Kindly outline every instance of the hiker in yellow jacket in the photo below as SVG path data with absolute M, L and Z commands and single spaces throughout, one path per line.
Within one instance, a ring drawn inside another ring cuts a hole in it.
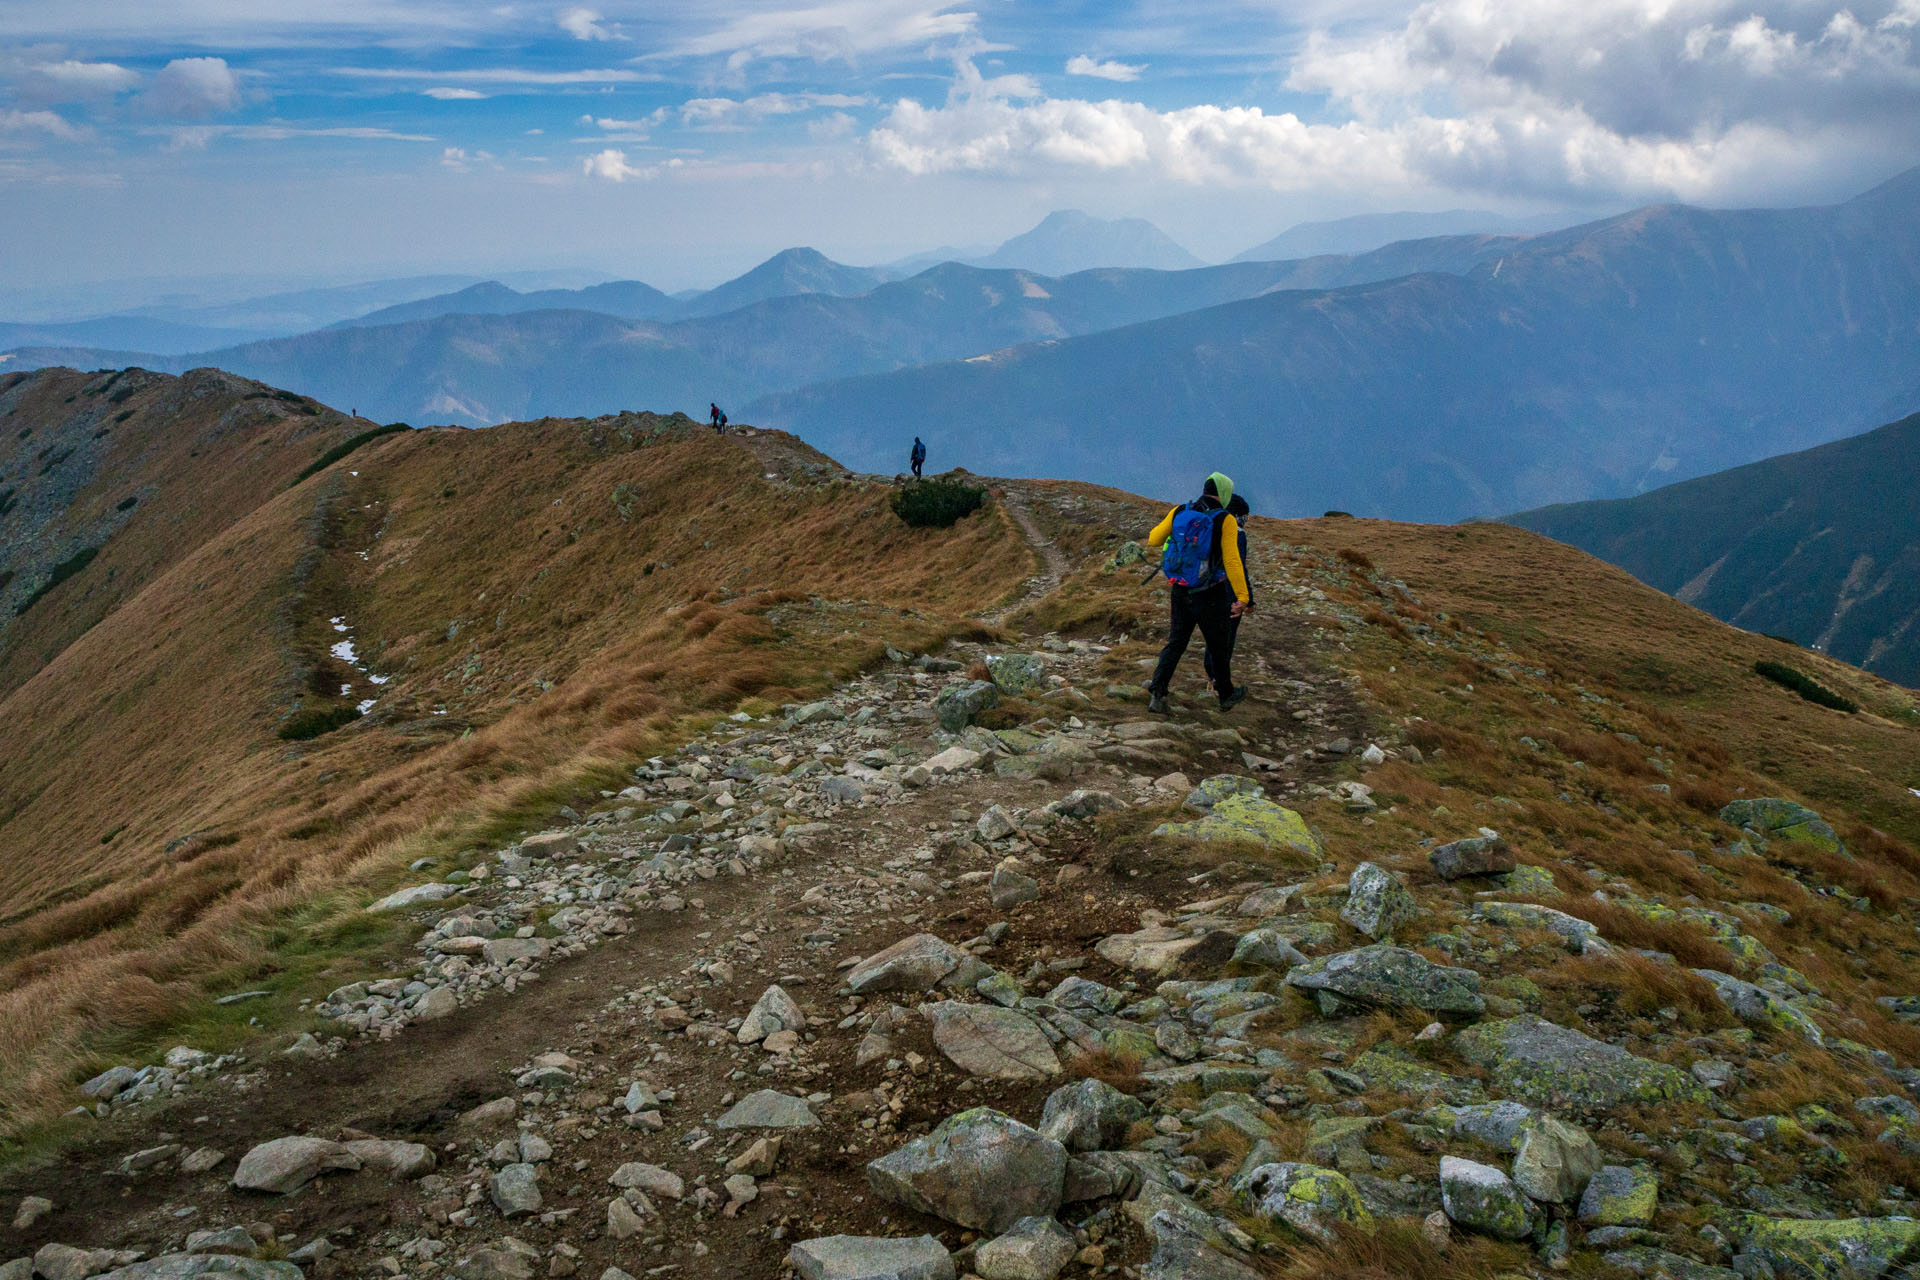
M 1147 537 L 1148 546 L 1165 548 L 1161 570 L 1170 583 L 1170 627 L 1151 685 L 1149 710 L 1164 715 L 1170 711 L 1167 696 L 1173 674 L 1197 626 L 1203 635 L 1210 658 L 1211 677 L 1221 710 L 1229 710 L 1247 697 L 1247 687 L 1232 684 L 1231 667 L 1234 632 L 1230 622 L 1252 608 L 1236 518 L 1225 509 L 1233 493 L 1232 479 L 1217 471 L 1208 477 L 1199 500 L 1171 509 Z

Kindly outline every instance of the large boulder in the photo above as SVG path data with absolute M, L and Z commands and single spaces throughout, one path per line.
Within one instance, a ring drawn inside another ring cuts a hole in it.
M 1796 802 L 1782 798 L 1756 798 L 1732 801 L 1720 811 L 1720 820 L 1747 831 L 1763 850 L 1772 838 L 1808 844 L 1832 853 L 1848 853 L 1836 832 L 1818 813 Z
M 1260 1280 L 1264 1274 L 1228 1252 L 1217 1231 L 1205 1229 L 1204 1214 L 1193 1211 L 1183 1213 L 1168 1209 L 1157 1209 L 1148 1220 L 1147 1228 L 1154 1241 L 1154 1250 L 1148 1263 L 1140 1272 L 1141 1280 Z
M 1398 877 L 1371 862 L 1362 862 L 1350 876 L 1347 899 L 1340 916 L 1361 932 L 1377 940 L 1390 940 L 1398 930 L 1416 918 L 1420 911 L 1412 894 Z
M 923 933 L 910 936 L 863 960 L 847 973 L 846 982 L 855 994 L 867 994 L 891 992 L 927 992 L 939 985 L 969 988 L 990 971 L 987 965 L 932 934 Z
M 1154 830 L 1153 835 L 1208 841 L 1250 842 L 1272 849 L 1293 851 L 1316 860 L 1324 857 L 1324 849 L 1320 841 L 1297 812 L 1285 808 L 1259 795 L 1236 793 L 1218 800 L 1204 816 L 1194 821 L 1180 824 L 1162 824 Z
M 1642 1167 L 1608 1165 L 1601 1168 L 1588 1183 L 1578 1202 L 1577 1215 L 1580 1222 L 1587 1227 L 1643 1227 L 1651 1223 L 1658 1204 L 1659 1176 L 1654 1170 Z
M 1705 1089 L 1678 1069 L 1631 1055 L 1625 1050 L 1530 1014 L 1470 1027 L 1455 1034 L 1453 1045 L 1467 1060 L 1488 1070 L 1500 1092 L 1539 1108 L 1590 1118 L 1623 1106 L 1657 1104 L 1674 1100 L 1705 1101 Z
M 1122 1146 L 1128 1127 L 1147 1116 L 1145 1104 L 1101 1080 L 1088 1078 L 1054 1090 L 1044 1105 L 1039 1131 L 1075 1152 L 1116 1149 Z
M 984 659 L 991 681 L 1002 692 L 1016 696 L 1043 687 L 1047 679 L 1045 659 L 1036 654 L 1021 654 L 991 655 Z
M 1898 1217 L 1821 1220 L 1780 1219 L 1747 1214 L 1739 1225 L 1746 1252 L 1769 1264 L 1776 1276 L 1798 1280 L 1878 1280 L 1882 1277 L 1909 1276 L 1920 1261 L 1920 1220 Z
M 1441 1204 L 1448 1219 L 1468 1229 L 1509 1241 L 1524 1239 L 1531 1233 L 1536 1221 L 1536 1212 L 1528 1199 L 1500 1169 L 1457 1157 L 1444 1156 L 1440 1165 Z
M 761 1089 L 749 1094 L 737 1102 L 715 1122 L 715 1128 L 724 1131 L 738 1129 L 781 1129 L 816 1127 L 820 1123 L 805 1099 L 788 1095 L 769 1089 Z
M 1436 965 L 1414 952 L 1386 944 L 1378 944 L 1311 960 L 1288 971 L 1287 984 L 1317 994 L 1324 1010 L 1345 1003 L 1378 1008 L 1411 1008 L 1454 1018 L 1478 1017 L 1486 1008 L 1479 991 L 1479 974 L 1467 969 Z
M 1053 1216 L 1061 1202 L 1068 1153 L 1062 1144 L 992 1108 L 978 1107 L 950 1117 L 931 1132 L 866 1165 L 868 1181 L 875 1193 L 890 1201 L 971 1229 L 1003 1232 L 1024 1216 Z
M 1271 1220 L 1285 1222 L 1303 1234 L 1328 1244 L 1336 1240 L 1335 1222 L 1365 1227 L 1372 1219 L 1353 1183 L 1341 1172 L 1305 1163 L 1281 1162 L 1259 1166 L 1248 1175 L 1243 1185 L 1254 1210 Z
M 321 1174 L 333 1170 L 358 1171 L 363 1162 L 341 1143 L 310 1136 L 290 1136 L 255 1145 L 241 1160 L 232 1179 L 233 1185 L 240 1189 L 282 1194 L 294 1191 Z
M 1515 870 L 1516 860 L 1513 851 L 1499 835 L 1489 833 L 1440 845 L 1429 851 L 1428 858 L 1435 871 L 1442 879 L 1450 881 L 1470 876 L 1503 874 Z
M 1025 1014 L 1000 1006 L 941 1001 L 922 1008 L 933 1021 L 933 1042 L 948 1058 L 969 1075 L 1002 1080 L 1038 1080 L 1060 1075 L 1061 1064 L 1046 1034 Z
M 971 1270 L 983 1280 L 1053 1280 L 1074 1256 L 1077 1250 L 1073 1235 L 1050 1216 L 1033 1216 L 1020 1219 L 1006 1232 L 979 1245 L 975 1252 Z
M 1711 984 L 1722 1003 L 1737 1017 L 1746 1022 L 1787 1030 L 1799 1034 L 1817 1046 L 1824 1045 L 1824 1035 L 1812 1018 L 1796 1006 L 1755 984 L 1722 972 L 1708 969 L 1695 969 L 1694 973 Z
M 1575 1204 L 1590 1181 L 1603 1165 L 1600 1151 L 1587 1131 L 1576 1126 L 1543 1114 L 1524 1125 L 1518 1136 L 1511 1171 L 1512 1182 L 1532 1199 L 1550 1204 Z
M 955 1267 L 945 1247 L 930 1234 L 914 1238 L 891 1238 L 840 1235 L 801 1241 L 790 1248 L 789 1259 L 799 1280 L 955 1280 Z
M 943 689 L 936 698 L 934 708 L 936 717 L 941 727 L 948 732 L 958 734 L 971 725 L 980 714 L 999 703 L 999 690 L 993 683 L 986 681 L 971 681 Z

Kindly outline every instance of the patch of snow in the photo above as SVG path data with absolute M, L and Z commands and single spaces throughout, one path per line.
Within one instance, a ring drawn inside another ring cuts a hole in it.
M 350 694 L 352 690 L 351 684 L 343 684 L 340 689 L 341 696 L 346 696 Z
M 336 632 L 345 632 L 351 629 L 345 621 L 344 617 L 337 616 L 329 619 L 330 623 Z
M 1920 788 L 1909 787 L 1908 789 L 1910 793 L 1916 797 L 1920 797 Z
M 334 657 L 350 665 L 356 664 L 357 660 L 354 644 L 350 638 L 339 642 L 332 646 L 330 651 Z
M 390 682 L 391 677 L 375 674 L 368 671 L 367 678 L 371 683 L 378 685 L 383 685 Z
M 357 710 L 363 715 L 376 704 L 377 699 L 367 699 L 357 703 Z
M 356 469 L 355 471 L 349 471 L 350 476 L 357 477 L 359 473 Z

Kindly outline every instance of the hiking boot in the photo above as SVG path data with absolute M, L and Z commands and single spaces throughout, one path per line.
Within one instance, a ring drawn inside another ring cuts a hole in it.
M 1154 693 L 1150 697 L 1147 710 L 1156 714 L 1167 715 L 1171 713 L 1171 709 L 1165 694 Z
M 1246 699 L 1249 693 L 1249 688 L 1245 685 L 1241 685 L 1234 688 L 1231 692 L 1220 699 L 1220 710 L 1224 712 L 1231 709 Z

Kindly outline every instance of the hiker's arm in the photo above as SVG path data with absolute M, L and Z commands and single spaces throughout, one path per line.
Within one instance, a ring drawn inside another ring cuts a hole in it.
M 1169 509 L 1165 517 L 1157 524 L 1147 537 L 1147 545 L 1157 548 L 1163 546 L 1170 536 L 1174 517 L 1179 508 Z
M 1237 522 L 1232 515 L 1226 515 L 1223 521 L 1220 536 L 1222 555 L 1225 570 L 1238 602 L 1245 606 L 1250 600 L 1250 594 L 1244 567 L 1240 553 Z

